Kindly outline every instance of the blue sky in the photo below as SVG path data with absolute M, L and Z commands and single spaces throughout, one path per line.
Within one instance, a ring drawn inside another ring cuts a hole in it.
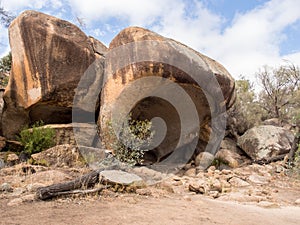
M 27 9 L 32 9 L 53 15 L 79 25 L 77 17 L 83 20 L 85 25 L 80 28 L 87 34 L 95 37 L 107 45 L 118 32 L 126 27 L 135 25 L 144 27 L 184 43 L 218 61 L 223 64 L 230 73 L 237 79 L 240 74 L 252 80 L 255 74 L 263 65 L 276 66 L 283 64 L 285 59 L 300 67 L 300 0 L 150 0 L 62 0 L 0 0 L 0 5 L 17 15 Z M 7 29 L 0 27 L 0 57 L 9 52 Z

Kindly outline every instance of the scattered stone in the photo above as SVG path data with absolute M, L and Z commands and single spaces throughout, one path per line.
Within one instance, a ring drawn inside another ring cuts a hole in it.
M 238 192 L 229 192 L 228 194 L 220 196 L 218 199 L 221 200 L 231 201 L 244 202 L 259 202 L 265 200 L 263 197 L 259 196 L 252 195 L 248 195 L 244 193 Z
M 142 178 L 134 174 L 118 170 L 106 170 L 101 172 L 100 171 L 100 176 L 103 183 L 110 184 L 118 184 L 127 186 L 130 185 L 143 186 L 144 184 Z
M 5 167 L 5 163 L 3 159 L 0 158 L 0 169 L 4 168 Z
M 21 198 L 16 198 L 12 200 L 7 203 L 7 206 L 11 207 L 12 206 L 17 206 L 23 203 L 23 199 Z
M 295 203 L 295 204 L 300 205 L 300 198 L 296 200 Z
M 216 159 L 219 160 L 220 163 L 223 164 L 227 165 L 232 168 L 237 168 L 239 165 L 239 160 L 241 160 L 241 159 L 240 155 L 227 149 L 220 149 L 215 156 Z
M 22 194 L 26 192 L 26 189 L 21 187 L 17 187 L 19 188 L 15 188 L 12 194 L 12 196 L 17 197 L 21 196 Z
M 7 156 L 6 161 L 9 166 L 11 166 L 17 164 L 19 162 L 19 158 L 18 155 L 17 155 L 14 153 L 11 153 L 7 154 Z
M 186 176 L 193 177 L 196 175 L 196 168 L 191 168 L 189 169 L 185 172 L 185 174 Z
M 209 190 L 208 195 L 214 198 L 216 198 L 220 197 L 220 195 L 219 191 L 210 191 Z
M 264 208 L 279 208 L 279 205 L 273 202 L 265 201 L 260 201 L 257 205 Z
M 148 188 L 140 188 L 142 189 L 137 189 L 136 192 L 136 194 L 148 196 L 151 196 L 152 194 L 152 190 Z
M 227 175 L 232 174 L 232 171 L 227 169 L 223 169 L 225 170 L 221 170 L 221 172 L 223 175 Z
M 44 184 L 38 183 L 31 183 L 30 185 L 29 183 L 26 187 L 26 189 L 30 192 L 36 192 L 38 188 L 45 186 Z
M 0 191 L 5 192 L 13 192 L 13 189 L 9 183 L 3 183 L 0 187 Z
M 222 192 L 222 185 L 219 179 L 214 179 L 210 187 L 210 190 L 213 191 Z
M 25 202 L 31 202 L 35 200 L 36 198 L 36 194 L 27 194 L 29 195 L 25 195 L 21 197 L 22 201 Z
M 249 181 L 255 184 L 261 185 L 266 184 L 269 182 L 269 179 L 263 176 L 252 174 L 254 175 L 250 175 L 248 178 Z
M 275 172 L 278 173 L 280 173 L 284 171 L 285 170 L 283 166 L 277 165 L 276 166 Z
M 245 181 L 238 177 L 232 177 L 229 181 L 230 184 L 236 187 L 245 187 L 250 185 L 249 183 Z
M 207 189 L 203 184 L 198 182 L 193 182 L 195 183 L 190 183 L 188 187 L 189 191 L 194 192 L 197 194 L 205 194 L 207 193 Z
M 201 152 L 200 155 L 199 153 L 195 159 L 195 164 L 198 169 L 203 170 L 207 169 L 210 166 L 214 159 L 214 155 L 210 154 L 212 153 L 206 152 Z

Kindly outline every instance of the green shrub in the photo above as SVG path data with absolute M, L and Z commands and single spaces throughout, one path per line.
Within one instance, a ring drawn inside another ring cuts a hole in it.
M 20 132 L 20 135 L 19 140 L 24 147 L 24 152 L 30 155 L 36 153 L 40 152 L 48 148 L 53 147 L 55 143 L 54 139 L 55 135 L 55 133 L 54 129 L 45 127 L 41 128 L 44 124 L 42 121 L 38 121 L 33 125 L 31 129 L 25 128 Z
M 129 116 L 126 120 L 128 124 L 127 126 L 122 126 L 119 134 L 119 138 L 117 138 L 114 132 L 113 128 L 112 123 L 108 123 L 109 129 L 109 134 L 110 146 L 113 150 L 115 157 L 122 162 L 126 163 L 131 166 L 143 163 L 143 158 L 145 151 L 147 151 L 146 147 L 148 147 L 151 142 L 153 138 L 154 133 L 151 129 L 152 125 L 150 121 L 146 120 L 143 121 L 139 120 L 134 120 Z

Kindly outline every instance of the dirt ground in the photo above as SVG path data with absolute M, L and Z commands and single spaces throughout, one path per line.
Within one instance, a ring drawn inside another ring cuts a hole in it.
M 132 193 L 115 192 L 107 189 L 95 195 L 71 196 L 61 197 L 47 201 L 35 200 L 34 186 L 46 185 L 72 179 L 85 171 L 70 169 L 53 169 L 34 167 L 36 173 L 30 174 L 23 174 L 25 165 L 0 170 L 0 184 L 7 182 L 12 186 L 13 190 L 9 192 L 0 192 L 0 225 L 31 225 L 40 224 L 44 225 L 69 224 L 73 225 L 80 224 L 88 225 L 101 224 L 175 224 L 201 224 L 208 225 L 212 224 L 245 225 L 260 224 L 269 225 L 300 225 L 300 180 L 288 176 L 285 171 L 281 171 L 282 167 L 278 163 L 267 166 L 252 165 L 230 171 L 209 171 L 193 176 L 177 176 L 166 181 L 160 185 L 144 187 Z M 211 190 L 204 194 L 198 194 L 188 189 L 189 185 L 196 183 L 207 183 L 212 182 Z M 219 191 L 217 197 L 213 188 L 216 181 L 224 182 L 229 179 L 230 188 L 229 192 Z
M 293 224 L 298 225 L 300 221 L 300 207 L 292 206 L 287 206 L 275 208 L 264 208 L 257 206 L 246 204 L 213 200 L 203 196 L 195 195 L 183 196 L 173 195 L 158 198 L 152 197 L 140 196 L 133 194 L 128 194 L 124 196 L 87 199 L 59 199 L 54 201 L 25 203 L 17 206 L 11 207 L 6 206 L 7 200 L 1 200 L 0 213 L 1 215 L 0 224 L 7 225 L 28 224 L 62 224 L 84 224 L 88 225 L 97 224 L 187 224 L 203 224 L 207 225 L 214 224 L 248 225 L 253 224 L 262 224 L 266 225 L 281 224 Z

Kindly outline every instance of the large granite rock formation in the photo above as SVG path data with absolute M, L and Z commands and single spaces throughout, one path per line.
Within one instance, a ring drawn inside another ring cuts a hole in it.
M 25 11 L 13 21 L 9 28 L 9 34 L 13 63 L 9 83 L 5 91 L 4 96 L 5 104 L 2 121 L 3 136 L 13 139 L 22 127 L 38 120 L 42 120 L 46 123 L 70 123 L 72 120 L 72 107 L 75 90 L 81 77 L 90 65 L 94 62 L 96 58 L 103 57 L 98 52 L 103 53 L 106 47 L 93 38 L 89 38 L 76 26 L 66 21 L 41 13 L 33 11 Z
M 158 145 L 154 145 L 153 150 L 147 152 L 146 157 L 151 162 L 160 161 L 179 148 L 181 152 L 189 152 L 189 159 L 196 149 L 196 153 L 207 150 L 213 154 L 219 149 L 219 145 L 224 134 L 226 109 L 231 107 L 235 99 L 234 80 L 222 65 L 211 59 L 176 41 L 166 38 L 148 30 L 137 27 L 131 27 L 123 30 L 113 39 L 108 50 L 102 43 L 91 37 L 87 37 L 79 28 L 68 22 L 34 11 L 25 11 L 12 22 L 9 31 L 13 62 L 10 80 L 4 94 L 5 103 L 2 121 L 3 135 L 8 138 L 14 138 L 21 128 L 38 120 L 42 120 L 47 124 L 63 124 L 73 122 L 79 123 L 93 122 L 97 119 L 97 124 L 100 128 L 100 135 L 104 143 L 110 123 L 122 112 L 122 107 L 126 108 L 133 118 L 141 120 L 148 119 L 153 121 Z M 89 139 L 94 143 L 93 139 L 97 133 L 94 129 L 91 135 L 84 135 L 84 140 Z M 188 144 L 195 143 L 194 148 Z
M 114 119 L 112 113 L 118 113 L 124 107 L 133 107 L 129 110 L 134 119 L 142 120 L 146 119 L 150 120 L 156 117 L 159 117 L 164 120 L 166 127 L 166 135 L 163 141 L 153 151 L 147 152 L 146 158 L 153 162 L 161 160 L 173 151 L 176 147 L 181 148 L 189 148 L 185 145 L 194 140 L 196 126 L 200 126 L 200 133 L 197 148 L 197 152 L 203 152 L 211 136 L 211 114 L 216 112 L 221 105 L 230 108 L 234 102 L 235 98 L 234 85 L 234 80 L 224 67 L 215 61 L 201 54 L 178 42 L 164 37 L 145 29 L 137 27 L 129 27 L 120 32 L 111 42 L 109 48 L 110 52 L 106 59 L 106 75 L 104 84 L 101 95 L 101 102 L 100 115 L 98 120 L 98 124 L 101 128 L 100 136 L 102 133 L 104 140 L 109 128 L 107 125 Z M 194 123 L 193 118 L 194 114 L 187 119 L 187 126 L 183 129 L 188 129 L 188 131 L 183 131 L 182 124 L 182 115 L 175 105 L 186 104 L 185 99 L 195 106 L 188 105 L 185 109 L 189 110 L 188 107 L 195 107 L 197 115 L 199 119 L 198 124 Z M 178 90 L 167 88 L 171 86 L 166 81 L 166 85 L 162 85 L 164 78 L 176 83 L 190 96 L 182 98 Z M 187 135 L 181 146 L 177 145 L 182 131 Z M 212 100 L 221 90 L 223 99 Z M 165 99 L 161 96 L 173 98 L 173 100 Z M 127 59 L 132 58 L 133 62 Z M 159 58 L 161 61 L 154 61 Z M 217 103 L 219 106 L 212 106 Z M 217 82 L 212 82 L 216 78 Z M 136 86 L 132 85 L 136 81 Z M 162 79 L 153 79 L 153 77 L 158 78 Z M 210 98 L 211 102 L 207 99 Z

